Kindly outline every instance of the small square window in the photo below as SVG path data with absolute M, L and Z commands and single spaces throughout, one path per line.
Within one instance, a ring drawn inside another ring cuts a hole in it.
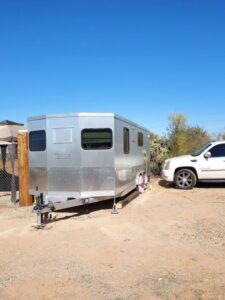
M 32 151 L 45 151 L 46 149 L 46 132 L 44 130 L 40 130 L 38 131 L 31 131 L 29 134 L 29 150 Z

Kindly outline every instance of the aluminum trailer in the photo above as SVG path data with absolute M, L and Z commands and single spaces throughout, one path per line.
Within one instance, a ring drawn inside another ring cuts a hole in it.
M 113 113 L 75 113 L 71 114 L 45 115 L 28 118 L 29 146 L 29 170 L 30 194 L 35 195 L 42 194 L 41 202 L 42 212 L 54 210 L 58 210 L 113 198 L 123 196 L 135 189 L 138 175 L 145 173 L 148 176 L 150 171 L 149 134 L 148 130 L 132 122 Z

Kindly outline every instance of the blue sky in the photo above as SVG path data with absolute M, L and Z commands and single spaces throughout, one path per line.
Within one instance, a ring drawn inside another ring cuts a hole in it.
M 0 0 L 0 120 L 7 119 L 25 123 L 28 116 L 50 113 L 79 112 L 115 112 L 136 122 L 159 134 L 165 133 L 168 122 L 168 113 L 184 112 L 192 125 L 199 125 L 212 132 L 222 131 L 225 125 L 225 0 L 219 0 L 178 0 L 85 0 L 79 1 L 73 0 L 19 0 Z

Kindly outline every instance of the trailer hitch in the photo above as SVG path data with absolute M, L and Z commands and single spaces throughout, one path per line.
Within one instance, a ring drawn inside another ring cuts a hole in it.
M 33 207 L 33 211 L 35 212 L 40 211 L 45 208 L 44 202 L 43 199 L 43 193 L 40 194 L 36 196 L 35 197 L 35 206 Z
M 33 208 L 33 212 L 36 213 L 37 217 L 37 223 L 32 226 L 36 228 L 37 229 L 43 229 L 44 227 L 44 220 L 47 220 L 49 212 L 53 211 L 54 209 L 54 207 L 53 206 L 44 204 L 44 202 L 43 193 L 38 194 L 40 195 L 35 196 L 35 205 Z

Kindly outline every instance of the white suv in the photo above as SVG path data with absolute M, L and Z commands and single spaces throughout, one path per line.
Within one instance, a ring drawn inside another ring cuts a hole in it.
M 225 141 L 221 141 L 219 142 L 213 142 L 206 145 L 199 150 L 194 153 L 194 154 L 176 157 L 165 160 L 162 171 L 162 178 L 167 181 L 175 183 L 176 186 L 181 189 L 190 189 L 194 187 L 198 181 L 225 181 Z

